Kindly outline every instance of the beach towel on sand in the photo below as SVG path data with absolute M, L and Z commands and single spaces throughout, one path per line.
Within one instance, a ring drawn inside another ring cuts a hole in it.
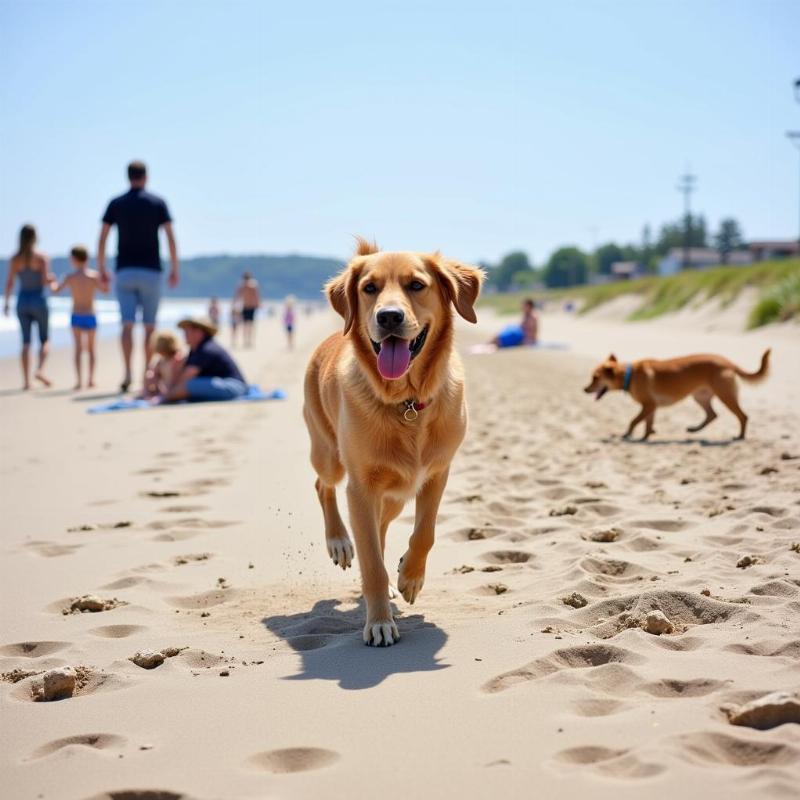
M 491 343 L 484 343 L 476 344 L 468 348 L 468 353 L 473 355 L 476 354 L 483 354 L 494 353 L 502 349 L 558 350 L 569 350 L 571 346 L 567 343 L 551 341 L 546 341 L 534 344 L 526 345 L 520 345 L 516 347 L 503 346 L 499 347 Z
M 207 401 L 203 400 L 187 401 L 165 404 L 171 406 L 212 402 L 236 403 L 243 402 L 254 402 L 270 400 L 281 400 L 286 398 L 286 392 L 281 389 L 275 389 L 265 393 L 257 385 L 250 385 L 246 394 L 236 399 Z M 109 402 L 92 406 L 86 410 L 91 414 L 97 414 L 118 411 L 156 408 L 161 406 L 144 399 L 134 399 L 123 398 Z

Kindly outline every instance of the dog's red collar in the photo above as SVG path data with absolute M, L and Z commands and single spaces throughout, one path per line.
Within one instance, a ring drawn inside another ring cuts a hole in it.
M 418 412 L 424 409 L 427 404 L 413 399 L 404 400 L 405 409 L 403 413 L 403 418 L 407 421 L 414 421 L 418 416 Z

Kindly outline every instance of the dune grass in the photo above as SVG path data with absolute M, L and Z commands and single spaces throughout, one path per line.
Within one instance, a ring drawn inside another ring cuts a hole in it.
M 756 304 L 751 311 L 748 320 L 748 329 L 758 327 L 775 322 L 788 320 L 796 315 L 800 315 L 800 268 L 779 283 L 771 286 L 764 291 Z
M 744 267 L 723 266 L 704 270 L 688 270 L 669 277 L 648 276 L 634 280 L 534 293 L 544 301 L 573 299 L 579 306 L 579 313 L 584 314 L 621 296 L 634 295 L 641 299 L 640 305 L 627 317 L 632 321 L 650 319 L 679 310 L 694 302 L 698 304 L 715 299 L 724 307 L 733 302 L 745 287 L 761 288 L 761 295 L 748 320 L 749 327 L 755 327 L 800 315 L 800 259 L 788 259 L 766 262 Z M 487 296 L 483 303 L 502 313 L 517 313 L 522 299 L 532 292 Z

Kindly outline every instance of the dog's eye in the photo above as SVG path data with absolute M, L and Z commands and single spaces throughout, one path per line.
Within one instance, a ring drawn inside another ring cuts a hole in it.
M 426 288 L 424 283 L 418 280 L 414 280 L 408 285 L 408 289 L 415 292 L 420 291 Z
M 362 287 L 363 292 L 367 294 L 374 294 L 378 291 L 377 287 L 374 283 L 370 282 Z

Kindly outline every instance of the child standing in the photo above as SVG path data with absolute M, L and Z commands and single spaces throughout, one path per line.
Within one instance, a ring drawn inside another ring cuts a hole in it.
M 84 350 L 88 353 L 89 370 L 88 388 L 94 387 L 94 380 L 96 360 L 95 355 L 95 335 L 97 324 L 94 308 L 94 300 L 95 292 L 102 287 L 99 272 L 88 268 L 89 254 L 84 246 L 74 246 L 70 254 L 70 261 L 74 271 L 62 279 L 55 291 L 60 292 L 65 288 L 69 288 L 73 302 L 71 324 L 75 345 L 76 389 L 82 389 L 82 354 Z

